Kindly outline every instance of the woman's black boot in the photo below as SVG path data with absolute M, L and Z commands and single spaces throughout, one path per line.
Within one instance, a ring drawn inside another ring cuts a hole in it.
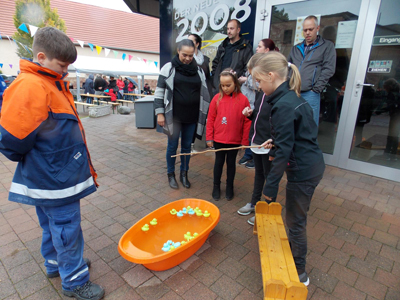
M 174 172 L 166 174 L 168 175 L 168 179 L 170 187 L 174 189 L 178 189 L 178 185 L 175 177 L 175 173 Z
M 226 188 L 226 198 L 228 201 L 232 200 L 234 196 L 234 192 L 233 185 L 227 185 Z
M 185 188 L 190 188 L 191 186 L 191 185 L 188 179 L 187 175 L 187 171 L 181 171 L 180 174 L 180 180 L 182 184 Z
M 215 200 L 219 200 L 220 198 L 220 184 L 214 184 L 212 194 L 213 199 Z

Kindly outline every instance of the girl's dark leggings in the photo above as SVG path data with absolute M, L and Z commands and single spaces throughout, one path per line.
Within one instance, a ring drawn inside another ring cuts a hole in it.
M 236 159 L 238 150 L 231 150 L 227 151 L 223 151 L 215 152 L 216 155 L 214 167 L 214 184 L 220 184 L 224 164 L 226 159 L 227 169 L 227 186 L 233 186 L 235 176 L 236 168 Z M 216 149 L 227 148 L 238 147 L 241 145 L 233 144 L 226 144 L 214 142 L 214 148 Z

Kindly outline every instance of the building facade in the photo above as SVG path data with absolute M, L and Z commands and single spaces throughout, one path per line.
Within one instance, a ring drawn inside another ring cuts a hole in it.
M 143 63 L 152 62 L 159 62 L 159 19 L 135 13 L 131 13 L 63 0 L 51 0 L 50 3 L 52 9 L 56 8 L 60 18 L 64 20 L 67 28 L 66 33 L 73 40 L 76 45 L 79 56 L 99 58 L 99 64 L 101 64 L 101 59 L 106 57 L 105 48 L 110 50 L 107 56 L 110 59 L 122 60 L 123 53 L 126 55 L 126 63 L 129 64 L 129 56 L 131 56 L 132 62 L 141 59 Z M 7 36 L 11 37 L 17 31 L 12 20 L 15 13 L 15 1 L 0 1 L 0 33 L 2 38 L 0 41 L 0 62 L 4 67 L 0 69 L 4 74 L 13 75 L 17 75 L 19 68 L 19 58 L 16 54 L 17 47 L 15 43 L 7 38 Z M 88 44 L 97 45 L 102 47 L 102 51 L 98 54 L 94 45 L 93 52 Z M 149 81 L 153 89 L 156 87 L 156 77 Z M 77 40 L 85 42 L 83 49 Z M 73 83 L 75 74 L 70 74 Z
M 178 41 L 191 33 L 196 33 L 203 37 L 203 52 L 212 59 L 218 46 L 226 36 L 226 23 L 234 17 L 242 22 L 242 34 L 253 43 L 253 50 L 262 38 L 271 38 L 285 56 L 289 55 L 290 49 L 296 44 L 302 41 L 302 22 L 307 15 L 316 15 L 320 22 L 320 36 L 334 42 L 337 56 L 336 72 L 329 82 L 321 96 L 320 124 L 318 140 L 327 164 L 396 181 L 400 179 L 400 157 L 399 146 L 400 124 L 400 103 L 398 87 L 400 80 L 400 19 L 398 15 L 400 8 L 400 1 L 396 0 L 311 0 L 307 1 L 299 0 L 162 0 L 160 4 L 160 47 L 161 66 L 168 61 L 174 52 Z

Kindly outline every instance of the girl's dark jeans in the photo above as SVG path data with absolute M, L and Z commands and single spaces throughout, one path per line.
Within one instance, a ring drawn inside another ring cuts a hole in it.
M 260 201 L 264 185 L 271 168 L 271 163 L 272 163 L 269 159 L 269 155 L 267 154 L 257 154 L 253 153 L 253 159 L 255 166 L 255 170 L 254 185 L 252 197 L 251 202 L 252 205 L 256 205 L 257 202 Z
M 296 266 L 299 275 L 305 272 L 307 248 L 307 235 L 306 231 L 307 219 L 307 215 L 312 197 L 317 186 L 322 178 L 322 174 L 318 176 L 302 182 L 294 182 L 288 181 L 286 188 L 286 223 L 289 229 L 289 241 Z
M 216 157 L 214 167 L 214 184 L 220 184 L 224 164 L 226 159 L 227 169 L 227 186 L 233 186 L 235 176 L 236 168 L 236 159 L 238 150 L 231 150 L 227 151 L 223 151 L 215 152 Z M 231 144 L 226 144 L 214 142 L 214 148 L 216 149 L 238 147 L 241 145 Z

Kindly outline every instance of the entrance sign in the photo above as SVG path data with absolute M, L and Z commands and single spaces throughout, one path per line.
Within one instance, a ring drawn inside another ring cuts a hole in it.
M 400 35 L 391 35 L 387 36 L 375 36 L 373 40 L 373 46 L 377 46 L 396 45 L 400 45 Z
M 357 25 L 358 20 L 354 20 L 350 21 L 342 21 L 338 23 L 338 27 L 336 41 L 336 46 L 335 44 L 336 49 L 340 49 L 353 48 L 354 39 L 356 31 Z

